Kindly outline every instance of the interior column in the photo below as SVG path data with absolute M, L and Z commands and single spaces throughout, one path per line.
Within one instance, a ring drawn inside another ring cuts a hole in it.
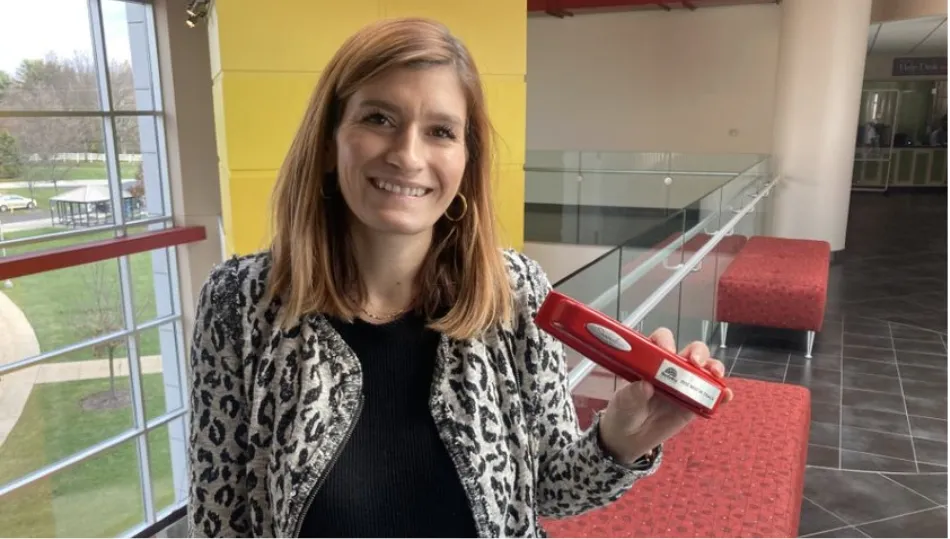
M 822 0 L 784 0 L 781 5 L 782 15 L 777 84 L 774 148 L 776 171 L 784 177 L 775 193 L 772 209 L 772 234 L 781 237 L 823 240 L 830 242 L 832 251 L 844 250 L 851 191 L 851 183 L 872 0 L 849 0 L 845 2 Z

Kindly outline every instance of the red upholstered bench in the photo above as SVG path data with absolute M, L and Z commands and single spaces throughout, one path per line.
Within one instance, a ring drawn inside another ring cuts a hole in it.
M 802 498 L 810 418 L 810 398 L 808 389 L 800 386 L 744 379 L 730 378 L 729 383 L 735 393 L 735 400 L 724 408 L 719 416 L 710 420 L 698 419 L 665 445 L 663 463 L 655 475 L 640 481 L 625 495 L 609 506 L 577 516 L 558 520 L 548 519 L 541 522 L 552 537 L 797 537 Z M 589 425 L 592 411 L 605 405 L 581 397 L 576 403 L 583 427 Z
M 822 329 L 827 298 L 830 257 L 830 245 L 825 241 L 804 240 L 757 236 L 749 239 L 719 280 L 716 311 L 720 326 L 721 345 L 725 348 L 728 323 L 735 323 L 807 331 L 806 358 L 811 358 L 815 334 Z

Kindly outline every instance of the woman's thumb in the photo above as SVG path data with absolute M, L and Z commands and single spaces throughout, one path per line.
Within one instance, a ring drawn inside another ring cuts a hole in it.
M 638 408 L 645 405 L 653 395 L 655 390 L 651 384 L 643 380 L 639 380 L 631 383 L 627 391 L 628 399 L 627 398 L 628 404 L 631 408 Z

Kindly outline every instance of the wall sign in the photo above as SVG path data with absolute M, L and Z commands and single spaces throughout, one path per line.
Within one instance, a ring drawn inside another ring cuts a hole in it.
M 947 57 L 921 57 L 917 58 L 907 57 L 898 57 L 893 60 L 892 76 L 947 76 Z

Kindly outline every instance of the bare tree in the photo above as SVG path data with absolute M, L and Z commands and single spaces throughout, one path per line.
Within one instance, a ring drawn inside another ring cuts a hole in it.
M 55 118 L 33 117 L 29 118 L 7 118 L 0 122 L 0 127 L 9 131 L 18 142 L 23 170 L 23 179 L 28 182 L 32 196 L 35 181 L 50 181 L 58 193 L 58 182 L 67 178 L 72 170 L 81 164 L 87 154 L 103 154 L 103 119 L 87 117 L 63 117 Z M 52 54 L 41 60 L 24 60 L 12 78 L 4 79 L 0 107 L 18 110 L 57 111 L 97 111 L 106 108 L 101 101 L 94 62 L 87 54 L 76 53 L 72 58 L 62 58 Z M 113 62 L 108 71 L 111 84 L 113 108 L 120 110 L 135 110 L 135 94 L 132 67 L 127 61 Z M 136 122 L 115 122 L 119 153 L 139 153 L 139 134 Z
M 121 292 L 117 273 L 109 270 L 112 266 L 108 260 L 82 266 L 74 270 L 80 273 L 86 298 L 73 313 L 73 319 L 76 327 L 81 328 L 83 335 L 96 336 L 120 331 L 126 327 L 121 305 Z M 119 399 L 116 389 L 115 359 L 116 351 L 128 341 L 123 337 L 99 343 L 91 347 L 95 358 L 107 357 L 109 362 L 110 392 L 113 399 Z M 143 298 L 137 297 L 133 310 L 136 320 L 140 320 L 150 311 L 152 299 L 149 295 Z

